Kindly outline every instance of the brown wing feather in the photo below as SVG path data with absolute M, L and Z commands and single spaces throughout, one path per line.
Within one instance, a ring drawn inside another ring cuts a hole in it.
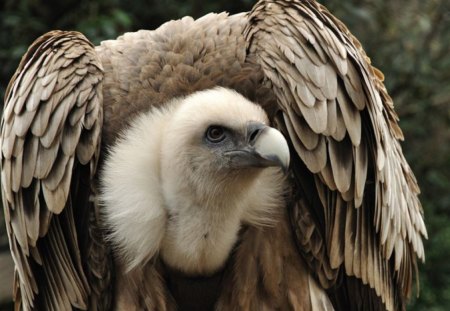
M 16 305 L 26 309 L 65 310 L 75 307 L 82 309 L 93 308 L 91 290 L 98 290 L 95 283 L 89 284 L 96 267 L 91 258 L 95 251 L 85 249 L 93 244 L 93 229 L 84 232 L 92 221 L 95 206 L 89 203 L 90 182 L 94 174 L 100 147 L 100 131 L 102 124 L 102 67 L 91 44 L 83 35 L 75 32 L 52 31 L 37 39 L 24 56 L 7 89 L 1 132 L 2 146 L 1 158 L 2 168 L 2 189 L 6 223 L 16 272 L 15 297 Z
M 402 153 L 399 141 L 402 137 L 392 103 L 380 79 L 382 75 L 372 67 L 360 44 L 340 21 L 314 1 L 269 1 L 261 0 L 250 14 L 250 22 L 245 31 L 249 54 L 257 57 L 278 98 L 279 106 L 284 118 L 286 134 L 289 136 L 296 154 L 293 160 L 294 175 L 299 185 L 298 191 L 308 204 L 297 204 L 292 215 L 299 246 L 324 288 L 336 289 L 346 287 L 348 293 L 358 287 L 362 296 L 370 296 L 371 288 L 390 311 L 404 306 L 404 301 L 411 293 L 412 274 L 416 267 L 416 257 L 424 259 L 422 239 L 427 235 L 423 220 L 421 205 L 417 197 L 419 191 L 413 175 Z M 326 142 L 326 151 L 316 147 L 317 136 Z M 338 276 L 342 274 L 355 277 L 350 281 L 340 282 Z M 380 303 L 371 298 L 366 300 L 369 305 L 382 307 Z M 316 182 L 303 182 L 308 177 Z

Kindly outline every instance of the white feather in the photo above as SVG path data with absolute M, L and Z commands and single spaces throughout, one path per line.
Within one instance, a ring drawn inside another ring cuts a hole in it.
M 132 126 L 124 132 L 122 136 L 110 150 L 101 175 L 101 183 L 102 189 L 100 198 L 104 206 L 103 210 L 106 223 L 111 229 L 111 238 L 114 244 L 118 247 L 123 261 L 128 270 L 149 259 L 157 252 L 164 235 L 167 216 L 161 191 L 159 175 L 160 159 L 159 152 L 165 121 L 168 116 L 164 111 L 155 110 L 137 118 Z
M 111 240 L 119 249 L 123 264 L 129 270 L 147 261 L 159 252 L 166 264 L 192 274 L 209 274 L 222 267 L 235 244 L 242 224 L 263 225 L 273 224 L 273 214 L 281 204 L 284 188 L 283 175 L 278 168 L 258 169 L 254 168 L 241 172 L 222 170 L 215 154 L 210 151 L 203 142 L 205 129 L 212 123 L 243 131 L 251 120 L 267 124 L 267 117 L 263 110 L 234 91 L 221 88 L 210 90 L 196 93 L 188 97 L 166 104 L 164 110 L 153 110 L 137 118 L 111 149 L 101 176 L 102 192 L 101 197 L 106 221 L 112 230 Z

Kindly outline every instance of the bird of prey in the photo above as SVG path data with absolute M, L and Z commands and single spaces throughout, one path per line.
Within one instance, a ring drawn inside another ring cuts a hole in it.
M 418 260 L 425 260 L 422 239 L 427 236 L 415 178 L 403 155 L 399 141 L 403 139 L 391 98 L 384 87 L 382 73 L 372 66 L 360 44 L 344 24 L 313 0 L 260 0 L 250 12 L 235 15 L 209 14 L 196 20 L 189 17 L 166 23 L 154 31 L 140 30 L 94 46 L 80 32 L 52 31 L 37 39 L 25 53 L 7 89 L 1 129 L 1 184 L 8 237 L 15 266 L 14 297 L 17 309 L 33 310 L 403 310 L 410 294 Z

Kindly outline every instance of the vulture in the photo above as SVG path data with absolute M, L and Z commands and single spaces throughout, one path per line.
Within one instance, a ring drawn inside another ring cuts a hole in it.
M 212 13 L 195 20 L 191 16 L 165 23 L 154 31 L 142 30 L 94 45 L 82 34 L 74 31 L 51 31 L 38 38 L 24 55 L 7 88 L 1 127 L 1 183 L 4 211 L 11 253 L 15 263 L 14 298 L 16 309 L 33 310 L 404 310 L 417 278 L 417 264 L 425 259 L 423 241 L 427 236 L 417 182 L 402 153 L 400 142 L 403 138 L 393 104 L 383 84 L 383 74 L 372 66 L 360 43 L 338 19 L 313 0 L 259 0 L 250 12 L 233 15 Z

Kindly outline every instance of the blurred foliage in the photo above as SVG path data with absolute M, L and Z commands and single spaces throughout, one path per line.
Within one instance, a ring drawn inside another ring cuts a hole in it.
M 450 2 L 446 0 L 396 0 L 321 0 L 335 16 L 342 20 L 362 43 L 375 66 L 382 70 L 386 77 L 386 86 L 394 100 L 406 140 L 402 147 L 415 173 L 422 190 L 421 198 L 424 208 L 429 237 L 426 243 L 427 263 L 420 266 L 420 280 L 421 286 L 420 299 L 413 298 L 409 310 L 448 310 L 450 305 L 450 112 Z M 82 31 L 96 45 L 102 40 L 111 39 L 124 32 L 142 29 L 152 29 L 166 21 L 188 15 L 198 17 L 208 12 L 228 11 L 232 13 L 249 10 L 254 0 L 231 1 L 225 0 L 208 1 L 198 0 L 167 0 L 163 1 L 151 0 L 95 0 L 3 0 L 0 5 L 0 92 L 2 98 L 7 84 L 24 52 L 34 39 L 49 30 L 58 29 Z

